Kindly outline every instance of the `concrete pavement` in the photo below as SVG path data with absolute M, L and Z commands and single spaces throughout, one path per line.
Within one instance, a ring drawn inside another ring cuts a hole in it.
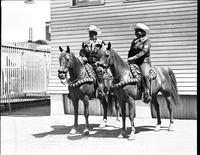
M 136 138 L 133 142 L 126 139 L 118 139 L 117 137 L 120 132 L 120 130 L 111 126 L 115 123 L 115 117 L 110 117 L 108 121 L 109 126 L 103 129 L 97 127 L 102 120 L 102 117 L 98 116 L 89 116 L 90 128 L 90 136 L 84 136 L 80 134 L 73 136 L 69 136 L 69 132 L 73 124 L 73 115 L 42 116 L 25 116 L 21 115 L 5 116 L 1 116 L 1 155 L 51 155 L 74 154 L 72 155 L 81 154 L 93 155 L 114 154 L 156 155 L 193 155 L 197 154 L 197 120 L 175 120 L 175 131 L 172 132 L 166 131 L 170 121 L 166 119 L 162 119 L 162 127 L 160 132 L 156 132 L 153 130 L 157 120 L 150 118 L 147 114 L 143 115 L 141 114 L 145 107 L 146 106 L 140 106 L 137 110 L 137 115 L 135 119 L 136 133 Z M 84 129 L 84 125 L 85 121 L 84 116 L 80 115 L 79 118 L 79 125 L 78 130 L 81 134 Z M 127 121 L 128 133 L 130 130 L 130 125 L 128 117 Z

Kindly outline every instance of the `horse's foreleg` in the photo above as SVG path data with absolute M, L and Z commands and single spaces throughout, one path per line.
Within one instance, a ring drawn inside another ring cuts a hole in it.
M 119 111 L 119 105 L 117 99 L 118 98 L 113 98 L 115 103 L 116 115 L 116 122 L 115 126 L 116 128 L 120 128 L 120 123 L 119 114 L 120 116 Z
M 122 116 L 122 127 L 120 135 L 119 134 L 118 138 L 124 138 L 125 137 L 126 123 L 126 101 L 125 103 L 124 101 L 120 103 L 121 110 Z
M 78 119 L 78 99 L 72 99 L 72 101 L 74 109 L 74 123 L 73 127 L 70 132 L 69 134 L 73 134 L 72 135 L 77 133 Z
M 106 127 L 107 119 L 107 115 L 108 103 L 106 101 L 105 97 L 102 97 L 100 100 L 101 103 L 103 107 L 103 122 L 98 126 L 101 128 L 105 128 Z
M 167 102 L 167 106 L 169 111 L 170 119 L 170 124 L 168 130 L 170 131 L 174 131 L 173 124 L 174 123 L 173 120 L 173 116 L 172 107 L 172 103 L 171 96 L 167 97 L 165 97 Z
M 89 123 L 88 119 L 89 115 L 89 103 L 88 96 L 85 96 L 83 100 L 82 100 L 84 104 L 84 113 L 86 124 L 85 130 L 83 132 L 84 135 L 88 135 L 89 133 Z
M 160 111 L 159 104 L 157 100 L 157 96 L 155 94 L 152 98 L 152 103 L 154 106 L 157 116 L 157 124 L 155 128 L 155 131 L 160 131 L 161 121 L 160 115 Z
M 129 97 L 128 105 L 129 107 L 129 116 L 131 127 L 131 133 L 128 139 L 130 140 L 134 140 L 135 138 L 135 129 L 134 124 L 135 110 L 135 100 Z

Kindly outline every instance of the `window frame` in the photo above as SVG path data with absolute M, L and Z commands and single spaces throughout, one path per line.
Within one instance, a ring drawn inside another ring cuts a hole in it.
M 151 1 L 153 0 L 123 0 L 123 3 L 127 3 L 138 2 Z
M 94 1 L 86 0 L 82 2 L 77 3 L 77 0 L 72 0 L 72 7 L 85 7 L 89 6 L 104 5 L 105 4 L 105 0 L 98 0 Z

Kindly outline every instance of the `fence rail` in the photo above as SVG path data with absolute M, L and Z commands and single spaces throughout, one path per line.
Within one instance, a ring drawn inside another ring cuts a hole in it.
M 1 45 L 1 99 L 1 103 L 10 103 L 10 99 L 19 99 L 23 97 L 28 94 L 33 94 L 46 95 L 47 90 L 48 86 L 49 77 L 50 57 L 50 51 L 49 49 L 45 50 L 36 50 L 31 48 L 21 47 L 17 47 L 9 45 Z

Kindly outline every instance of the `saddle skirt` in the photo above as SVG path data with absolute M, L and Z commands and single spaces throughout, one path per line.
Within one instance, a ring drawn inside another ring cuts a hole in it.
M 138 65 L 134 64 L 130 64 L 130 70 L 132 74 L 132 75 L 135 79 L 136 77 L 138 81 L 141 81 L 142 75 L 142 74 Z
M 95 72 L 93 68 L 90 64 L 89 65 L 88 63 L 84 65 L 87 73 L 86 77 L 92 78 L 92 79 L 96 80 L 96 76 Z

